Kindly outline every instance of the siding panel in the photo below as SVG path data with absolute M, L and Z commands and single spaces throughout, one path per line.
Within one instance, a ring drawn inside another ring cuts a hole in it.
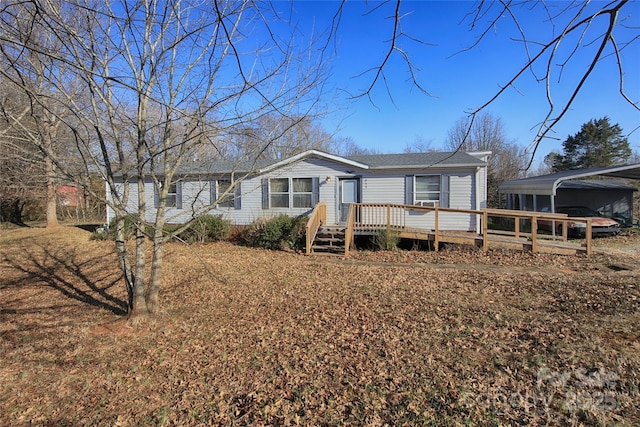
M 314 188 L 317 182 L 319 199 L 327 204 L 328 223 L 337 223 L 337 207 L 339 192 L 339 178 L 357 177 L 361 179 L 361 202 L 366 203 L 382 203 L 405 204 L 405 180 L 407 175 L 439 174 L 449 176 L 449 207 L 475 210 L 476 196 L 486 205 L 486 193 L 475 195 L 475 184 L 476 168 L 469 168 L 457 170 L 440 168 L 386 171 L 352 170 L 355 168 L 328 160 L 312 157 L 288 165 L 260 176 L 249 177 L 242 181 L 242 202 L 241 209 L 218 207 L 212 209 L 211 213 L 219 214 L 239 225 L 246 225 L 259 218 L 267 218 L 282 214 L 295 216 L 311 213 L 309 208 L 279 208 L 263 209 L 262 179 L 275 178 L 314 178 Z M 182 187 L 183 209 L 169 208 L 166 214 L 167 222 L 178 223 L 187 221 L 211 203 L 210 182 L 208 178 L 201 181 L 184 181 Z M 475 228 L 476 218 L 468 215 L 442 214 L 440 224 L 442 229 L 471 230 Z M 406 225 L 427 228 L 435 228 L 434 213 L 426 214 L 418 211 L 408 212 L 406 219 Z M 145 183 L 145 194 L 148 208 L 147 221 L 154 221 L 155 214 L 153 195 L 153 185 L 151 181 Z M 137 202 L 136 186 L 133 182 L 129 199 L 129 210 L 135 213 Z M 486 180 L 486 173 L 483 168 L 480 175 L 481 180 Z M 478 187 L 484 191 L 486 184 L 482 181 Z

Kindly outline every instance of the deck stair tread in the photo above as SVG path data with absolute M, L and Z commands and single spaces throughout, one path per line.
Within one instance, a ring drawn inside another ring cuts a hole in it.
M 311 248 L 313 253 L 320 254 L 328 254 L 343 255 L 345 252 L 345 237 L 346 229 L 344 226 L 336 225 L 324 225 L 319 228 L 314 240 Z

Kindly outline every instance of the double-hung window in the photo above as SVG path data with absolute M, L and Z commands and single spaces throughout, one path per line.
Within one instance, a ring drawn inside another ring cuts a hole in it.
M 287 208 L 290 206 L 289 199 L 289 178 L 271 178 L 269 182 L 270 204 L 271 208 Z
M 301 209 L 312 208 L 318 200 L 318 178 L 272 178 L 263 180 L 263 209 L 278 208 L 292 208 Z
M 177 184 L 175 183 L 171 183 L 173 184 L 169 184 L 166 199 L 166 207 L 176 207 L 177 205 Z
M 414 203 L 415 205 L 430 206 L 439 206 L 441 197 L 441 187 L 440 189 L 441 179 L 440 175 L 426 175 L 422 176 L 415 176 L 415 182 Z
M 312 208 L 312 202 L 313 186 L 311 178 L 292 178 L 293 198 L 293 208 Z
M 235 207 L 234 191 L 232 189 L 230 192 L 231 186 L 231 181 L 227 180 L 217 180 L 217 193 L 221 198 L 216 206 L 220 207 L 224 207 L 231 208 Z
M 182 209 L 182 182 L 168 183 L 164 181 L 160 181 L 160 190 L 166 185 L 167 195 L 166 193 L 165 206 L 167 208 L 173 208 Z M 159 207 L 160 203 L 160 196 L 158 188 L 154 187 L 154 207 Z

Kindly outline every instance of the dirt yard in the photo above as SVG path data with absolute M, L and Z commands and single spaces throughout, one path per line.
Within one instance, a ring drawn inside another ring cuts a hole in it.
M 162 300 L 163 312 L 157 319 L 131 324 L 123 318 L 125 293 L 110 242 L 89 240 L 89 233 L 71 226 L 52 231 L 37 229 L 0 230 L 0 425 L 148 426 L 163 425 L 640 425 L 640 235 L 632 234 L 616 239 L 598 239 L 596 245 L 607 253 L 591 256 L 557 256 L 495 250 L 485 254 L 474 249 L 451 249 L 435 253 L 411 251 L 361 252 L 346 260 L 244 248 L 225 243 L 191 246 L 169 244 Z

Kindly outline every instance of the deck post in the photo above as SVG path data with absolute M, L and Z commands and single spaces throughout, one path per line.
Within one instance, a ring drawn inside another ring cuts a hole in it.
M 488 212 L 485 210 L 483 210 L 482 219 L 482 232 L 483 238 L 482 247 L 483 251 L 487 251 L 489 247 L 488 236 Z
M 437 252 L 439 249 L 439 211 L 438 207 L 435 207 L 435 221 L 434 228 L 435 226 L 434 235 L 434 250 Z
M 514 227 L 515 238 L 520 238 L 520 221 L 521 221 L 519 217 L 515 216 L 514 219 Z
M 586 241 L 586 251 L 587 255 L 592 255 L 592 221 L 589 217 L 589 219 L 587 219 L 586 230 L 586 237 L 585 235 Z
M 537 217 L 538 216 L 534 215 L 531 218 L 531 228 L 532 248 L 532 252 L 536 253 L 538 249 L 537 246 Z

